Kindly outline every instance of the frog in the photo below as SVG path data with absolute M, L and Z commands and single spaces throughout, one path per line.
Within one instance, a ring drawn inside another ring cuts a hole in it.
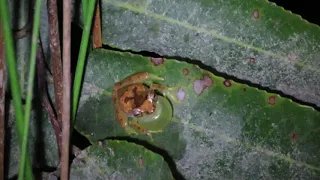
M 161 84 L 153 83 L 156 81 L 164 81 L 164 78 L 148 72 L 138 72 L 127 77 L 121 81 L 117 82 L 113 87 L 112 95 L 115 111 L 115 116 L 121 127 L 129 134 L 143 134 L 148 135 L 152 140 L 152 133 L 156 133 L 163 132 L 163 129 L 170 123 L 173 116 L 173 108 L 172 103 L 180 102 L 179 101 L 173 92 L 173 88 L 165 86 Z

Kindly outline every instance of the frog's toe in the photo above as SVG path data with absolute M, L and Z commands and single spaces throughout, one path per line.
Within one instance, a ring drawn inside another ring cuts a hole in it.
M 147 135 L 150 139 L 151 142 L 154 142 L 154 140 L 152 136 L 151 132 L 148 132 Z
M 125 126 L 125 130 L 127 134 L 132 135 L 138 135 L 138 132 L 134 129 L 131 127 L 127 126 L 126 128 Z
M 147 79 L 151 80 L 160 81 L 164 81 L 164 78 L 161 77 L 157 75 L 150 73 L 148 73 L 148 77 L 150 77 Z

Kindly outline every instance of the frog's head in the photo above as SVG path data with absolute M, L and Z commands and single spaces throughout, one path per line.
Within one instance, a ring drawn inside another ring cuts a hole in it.
M 133 116 L 136 117 L 140 117 L 144 115 L 142 114 L 149 114 L 153 113 L 156 107 L 155 107 L 157 100 L 157 94 L 153 91 L 149 91 L 145 96 L 141 96 L 139 95 L 135 96 L 134 100 L 135 102 L 135 108 L 133 108 L 132 113 Z

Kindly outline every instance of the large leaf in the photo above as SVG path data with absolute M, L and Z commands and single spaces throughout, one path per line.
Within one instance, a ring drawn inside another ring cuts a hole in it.
M 173 179 L 168 165 L 161 156 L 150 151 L 141 146 L 123 141 L 116 141 L 108 140 L 94 144 L 82 151 L 80 153 L 73 161 L 71 166 L 70 179 L 94 179 L 98 180 L 107 179 L 125 179 L 144 180 L 148 179 L 161 180 L 168 180 Z
M 319 78 L 320 74 L 320 28 L 301 19 L 301 17 L 293 14 L 265 0 L 250 0 L 246 1 L 232 0 L 225 1 L 213 0 L 124 0 L 101 0 L 101 7 L 103 43 L 123 49 L 129 49 L 135 51 L 148 51 L 157 53 L 164 56 L 187 58 L 194 60 L 199 60 L 203 63 L 229 75 L 282 92 L 304 101 L 320 105 L 320 82 Z
M 41 107 L 38 111 L 32 109 L 31 114 L 29 128 L 28 147 L 32 160 L 34 167 L 41 168 L 53 167 L 57 167 L 59 159 L 57 143 L 55 134 L 49 119 L 46 112 L 41 111 Z M 8 171 L 7 178 L 10 178 L 18 174 L 19 163 L 20 159 L 20 146 L 16 130 L 16 121 L 14 111 L 12 106 L 8 112 L 8 123 L 6 129 L 6 156 L 7 158 L 5 163 Z
M 319 139 L 320 133 L 320 113 L 309 107 L 302 106 L 288 99 L 216 76 L 209 72 L 201 69 L 198 66 L 179 61 L 166 59 L 163 64 L 154 65 L 154 59 L 131 54 L 105 50 L 92 50 L 88 57 L 80 106 L 77 115 L 76 128 L 93 143 L 106 138 L 117 137 L 131 139 L 137 139 L 144 144 L 148 144 L 167 151 L 175 162 L 179 171 L 188 179 L 207 179 L 213 177 L 217 179 L 254 179 L 258 178 L 269 179 L 291 179 L 307 178 L 316 179 L 320 176 L 320 143 Z M 174 104 L 174 118 L 167 128 L 161 133 L 153 134 L 153 142 L 146 135 L 128 136 L 115 120 L 112 100 L 110 94 L 114 83 L 119 81 L 132 74 L 143 71 L 150 72 L 165 78 L 163 84 L 175 88 L 181 101 Z M 204 90 L 201 84 L 208 86 Z

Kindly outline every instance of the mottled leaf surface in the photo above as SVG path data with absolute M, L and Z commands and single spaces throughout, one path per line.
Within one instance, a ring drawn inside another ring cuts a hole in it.
M 167 57 L 175 57 L 188 58 L 192 60 L 198 60 L 205 64 L 214 68 L 218 71 L 244 80 L 280 91 L 304 101 L 315 104 L 320 107 L 320 82 L 319 78 L 320 74 L 320 27 L 307 22 L 299 16 L 287 11 L 265 0 L 251 0 L 247 1 L 231 0 L 227 1 L 217 0 L 101 0 L 102 31 L 103 43 L 122 49 L 129 49 L 135 51 L 147 51 L 154 52 Z
M 168 165 L 160 155 L 154 153 L 139 145 L 125 141 L 106 140 L 92 145 L 80 152 L 78 156 L 73 161 L 70 172 L 70 179 L 78 180 L 79 179 L 94 179 L 98 180 L 113 179 L 125 179 L 144 180 L 148 179 L 161 180 L 168 180 L 173 179 Z
M 49 167 L 57 167 L 59 159 L 57 143 L 56 142 L 56 137 L 48 116 L 46 113 L 40 110 L 38 111 L 32 110 L 30 120 L 29 127 L 28 148 L 28 152 L 30 153 L 34 167 L 42 168 Z M 20 159 L 20 146 L 18 137 L 16 129 L 16 121 L 13 106 L 8 113 L 8 123 L 6 129 L 6 160 L 5 167 L 7 167 L 8 172 L 7 177 L 10 178 L 18 174 L 19 163 Z
M 194 65 L 179 61 L 166 59 L 163 64 L 155 66 L 151 58 L 125 53 L 100 49 L 91 51 L 88 57 L 81 99 L 76 122 L 76 129 L 94 143 L 100 140 L 113 137 L 130 138 L 146 141 L 155 147 L 165 150 L 174 160 L 179 171 L 188 179 L 206 179 L 210 178 L 219 179 L 278 179 L 317 179 L 320 174 L 320 155 L 319 151 L 320 145 L 319 139 L 320 133 L 320 113 L 309 107 L 302 106 L 285 98 L 219 77 Z M 182 100 L 178 103 L 174 103 L 174 118 L 167 128 L 161 133 L 153 133 L 153 142 L 146 135 L 128 136 L 115 120 L 113 104 L 110 94 L 114 83 L 119 81 L 132 74 L 143 71 L 153 73 L 166 79 L 161 84 L 174 88 L 174 93 Z M 200 81 L 208 87 L 204 89 L 199 86 Z

